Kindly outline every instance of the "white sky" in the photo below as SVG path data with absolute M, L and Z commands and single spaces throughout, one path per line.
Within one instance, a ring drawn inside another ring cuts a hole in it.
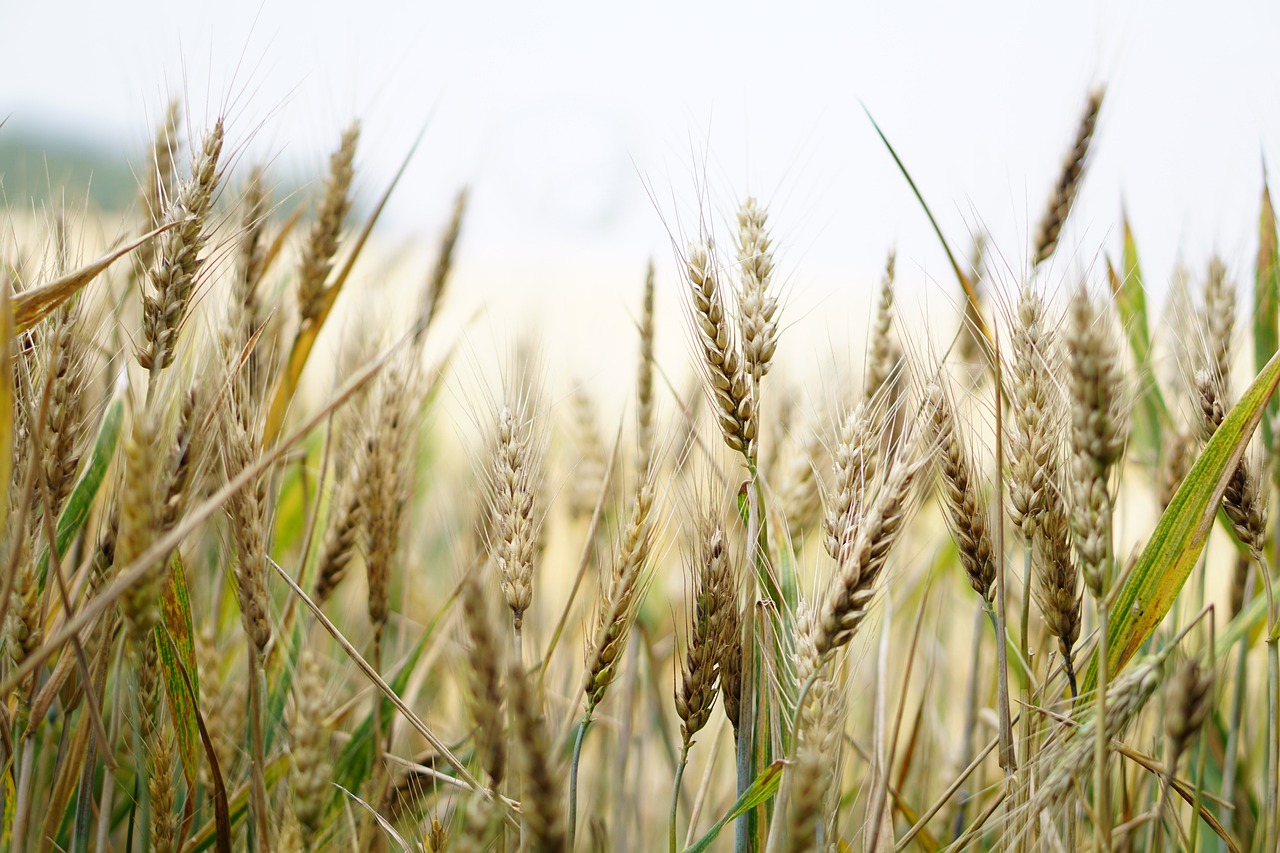
M 1091 170 L 1058 265 L 1074 276 L 1105 248 L 1116 254 L 1121 198 L 1128 205 L 1152 289 L 1162 292 L 1177 255 L 1199 271 L 1210 252 L 1219 249 L 1242 281 L 1251 279 L 1263 156 L 1280 172 L 1280 4 L 1255 2 L 946 3 L 591 3 L 224 2 L 124 2 L 6 3 L 6 45 L 0 64 L 0 110 L 19 122 L 69 127 L 139 151 L 169 91 L 186 90 L 196 124 L 230 102 L 233 137 L 257 133 L 247 157 L 318 169 L 345 122 L 358 114 L 366 128 L 360 182 L 366 198 L 376 195 L 424 119 L 432 116 L 427 138 L 389 213 L 393 229 L 434 237 L 455 188 L 465 181 L 475 188 L 463 262 L 517 286 L 572 282 L 604 290 L 603 310 L 626 314 L 649 253 L 670 269 L 673 255 L 663 220 L 679 216 L 688 230 L 697 217 L 697 187 L 706 181 L 719 222 L 747 190 L 769 202 L 795 318 L 825 314 L 831 305 L 867 305 L 887 248 L 896 244 L 905 291 L 928 301 L 953 300 L 954 284 L 922 213 L 861 110 L 865 102 L 900 151 L 958 250 L 966 251 L 975 222 L 991 231 L 996 249 L 1021 270 L 1029 237 L 1053 183 L 1091 83 L 1110 84 Z

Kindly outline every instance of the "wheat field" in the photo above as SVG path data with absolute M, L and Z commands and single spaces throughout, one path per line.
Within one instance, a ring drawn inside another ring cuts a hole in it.
M 1254 265 L 1188 257 L 1162 306 L 1151 301 L 1128 220 L 1084 271 L 1053 261 L 1107 111 L 1102 88 L 1090 92 L 1021 264 L 976 238 L 958 245 L 937 229 L 951 266 L 935 271 L 957 309 L 920 330 L 903 322 L 890 246 L 862 352 L 812 378 L 776 368 L 789 340 L 787 275 L 766 202 L 744 193 L 735 208 L 682 210 L 662 266 L 637 258 L 629 334 L 610 340 L 604 390 L 556 370 L 533 327 L 501 340 L 470 335 L 476 317 L 449 310 L 453 264 L 466 253 L 468 194 L 423 201 L 449 222 L 420 266 L 372 258 L 380 214 L 397 181 L 365 206 L 353 204 L 363 142 L 358 120 L 341 133 L 314 189 L 285 208 L 269 168 L 248 162 L 223 116 L 195 127 L 182 99 L 169 104 L 139 159 L 137 201 L 122 223 L 105 227 L 92 211 L 50 204 L 32 214 L 13 198 L 0 248 L 0 513 L 3 517 L 0 683 L 0 846 L 12 851 L 201 850 L 611 851 L 1280 850 L 1280 607 L 1272 596 L 1280 530 L 1267 511 L 1279 483 L 1280 253 L 1272 199 L 1263 187 Z M 886 151 L 932 221 L 922 192 L 883 134 Z M 658 336 L 684 344 L 672 360 L 654 345 Z

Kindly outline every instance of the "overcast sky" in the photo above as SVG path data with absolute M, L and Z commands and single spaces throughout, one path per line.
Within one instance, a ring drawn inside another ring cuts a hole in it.
M 1115 246 L 1122 198 L 1133 221 L 1153 290 L 1163 291 L 1176 256 L 1200 270 L 1210 252 L 1219 249 L 1242 279 L 1251 276 L 1263 157 L 1280 168 L 1280 4 L 1257 2 L 1028 2 L 630 3 L 245 2 L 8 2 L 0 107 L 15 123 L 53 125 L 139 151 L 169 92 L 186 91 L 194 125 L 226 109 L 234 140 L 252 140 L 245 157 L 316 170 L 351 116 L 364 122 L 360 185 L 367 198 L 377 192 L 424 121 L 428 134 L 390 213 L 395 230 L 433 235 L 460 183 L 475 188 L 465 250 L 495 269 L 584 281 L 596 270 L 599 286 L 633 289 L 647 255 L 672 263 L 668 229 L 689 231 L 697 217 L 703 185 L 721 222 L 746 191 L 769 202 L 794 302 L 813 313 L 848 286 L 868 295 L 888 247 L 896 245 L 906 288 L 925 299 L 949 297 L 952 283 L 927 223 L 862 111 L 864 103 L 894 142 L 958 249 L 980 225 L 1018 270 L 1091 85 L 1109 84 L 1091 171 L 1058 267 L 1070 276 Z

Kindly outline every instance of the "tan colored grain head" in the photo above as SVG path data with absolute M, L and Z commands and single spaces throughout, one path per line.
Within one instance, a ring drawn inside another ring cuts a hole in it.
M 340 235 L 351 206 L 350 190 L 354 172 L 354 161 L 360 129 L 358 122 L 353 122 L 343 133 L 337 150 L 331 155 L 328 175 L 308 238 L 304 247 L 298 275 L 298 303 L 303 326 L 316 322 L 323 311 L 327 281 L 337 254 Z
M 737 246 L 741 285 L 739 300 L 739 332 L 746 373 L 757 383 L 769 372 L 776 349 L 778 336 L 778 300 L 770 291 L 774 270 L 773 249 L 767 221 L 767 211 L 754 198 L 748 197 L 737 212 L 738 232 Z
M 463 582 L 462 595 L 463 620 L 470 643 L 467 676 L 470 689 L 470 709 L 476 724 L 475 735 L 477 756 L 489 779 L 490 787 L 497 790 L 506 772 L 506 738 L 504 728 L 504 688 L 502 682 L 506 668 L 504 650 L 506 646 L 493 631 L 494 619 L 480 576 L 475 572 Z
M 1121 459 L 1127 435 L 1125 418 L 1127 403 L 1117 338 L 1107 306 L 1094 299 L 1082 283 L 1072 298 L 1064 335 L 1064 347 L 1068 355 L 1068 378 L 1071 424 L 1070 501 L 1073 541 L 1086 585 L 1095 596 L 1103 595 L 1111 577 L 1113 557 L 1111 531 L 1114 496 L 1109 480 L 1110 471 Z
M 178 224 L 156 238 L 155 259 L 148 272 L 149 287 L 145 290 L 143 300 L 143 337 L 137 353 L 138 363 L 145 369 L 154 371 L 168 367 L 175 357 L 178 334 L 185 320 L 193 292 L 205 260 L 203 252 L 210 235 L 209 220 L 220 177 L 220 162 L 224 138 L 223 121 L 219 118 L 205 136 L 200 149 L 193 158 L 191 175 L 178 189 L 165 211 L 165 222 Z
M 925 410 L 928 414 L 927 424 L 936 445 L 942 503 L 948 526 L 957 544 L 961 562 L 971 586 L 989 606 L 993 596 L 996 568 L 990 521 L 984 493 L 967 439 L 961 431 L 951 391 L 940 383 L 950 381 L 940 375 L 937 382 L 930 383 L 925 392 Z
M 608 575 L 603 580 L 586 654 L 585 681 L 588 715 L 599 705 L 617 674 L 639 606 L 653 576 L 650 558 L 654 535 L 653 507 L 655 495 L 655 472 L 652 467 L 641 476 L 631 508 L 627 524 L 618 543 Z
M 322 828 L 325 810 L 331 791 L 330 781 L 333 771 L 329 750 L 329 734 L 326 726 L 325 689 L 326 682 L 318 658 L 305 650 L 300 657 L 293 687 L 293 711 L 290 723 L 290 751 L 292 758 L 290 773 L 290 788 L 292 795 L 292 805 L 306 843 L 313 843 Z
M 1103 89 L 1099 88 L 1090 93 L 1071 148 L 1065 159 L 1063 167 L 1048 206 L 1038 226 L 1034 243 L 1034 262 L 1037 266 L 1048 259 L 1056 249 L 1062 228 L 1069 215 L 1084 178 L 1092 140 L 1105 93 Z
M 685 276 L 691 292 L 690 305 L 709 395 L 714 402 L 716 418 L 725 441 L 734 450 L 742 453 L 750 465 L 755 463 L 758 423 L 749 374 L 745 369 L 739 341 L 734 337 L 732 325 L 726 311 L 726 297 L 721 285 L 710 242 L 691 244 L 685 262 Z

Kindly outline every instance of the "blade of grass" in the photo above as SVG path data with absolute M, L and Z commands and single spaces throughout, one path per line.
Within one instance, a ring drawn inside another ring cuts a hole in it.
M 700 853 L 709 850 L 723 828 L 740 816 L 754 810 L 772 798 L 777 793 L 786 761 L 779 759 L 764 769 L 738 798 L 727 813 L 721 818 L 693 845 L 685 849 L 684 853 Z
M 1158 522 L 1139 559 L 1115 597 L 1107 647 L 1109 672 L 1117 676 L 1166 616 L 1198 560 L 1211 529 L 1228 482 L 1244 456 L 1250 438 L 1262 418 L 1268 401 L 1280 383 L 1280 356 L 1273 356 L 1209 441 Z M 1082 694 L 1093 693 L 1097 683 L 1097 659 L 1091 664 L 1082 687 Z
M 199 687 L 190 599 L 181 558 L 175 555 L 170 564 L 168 581 L 161 600 L 162 624 L 155 626 L 155 639 L 164 687 L 168 700 L 180 757 L 189 790 L 194 790 L 199 764 L 199 732 L 194 713 L 199 704 Z M 192 673 L 189 691 L 184 673 Z
M 1255 370 L 1261 371 L 1280 346 L 1280 254 L 1277 243 L 1277 223 L 1275 211 L 1266 181 L 1266 172 L 1264 164 L 1264 180 L 1259 221 L 1259 244 L 1255 273 L 1253 331 Z M 1263 419 L 1262 425 L 1265 447 L 1273 447 L 1273 426 L 1271 422 L 1280 408 L 1280 401 L 1273 399 L 1268 406 L 1269 417 Z
M 1160 451 L 1161 428 L 1169 419 L 1168 409 L 1152 366 L 1152 348 L 1149 317 L 1143 276 L 1135 239 L 1126 213 L 1122 213 L 1123 237 L 1121 267 L 1118 274 L 1111 262 L 1107 261 L 1108 279 L 1135 364 L 1139 394 L 1137 433 L 1144 447 L 1153 455 Z
M 863 109 L 876 132 L 895 162 L 925 213 L 944 250 L 950 264 L 973 310 L 978 330 L 989 346 L 992 340 L 991 332 L 983 316 L 978 295 L 973 284 L 963 271 L 931 210 L 923 198 L 922 194 L 904 164 L 867 107 L 863 104 Z

